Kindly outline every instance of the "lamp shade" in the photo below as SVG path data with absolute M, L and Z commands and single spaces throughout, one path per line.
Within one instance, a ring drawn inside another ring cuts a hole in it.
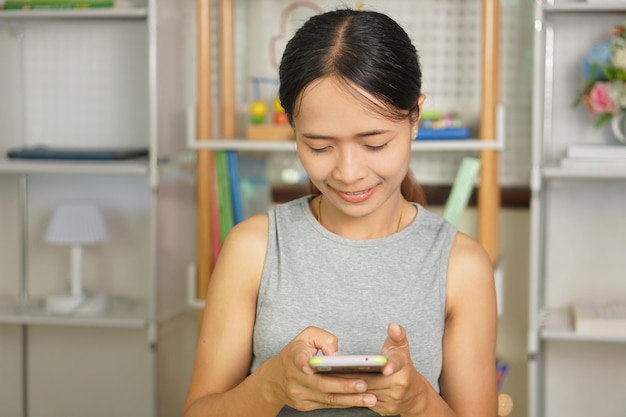
M 107 241 L 109 237 L 107 228 L 102 215 L 98 208 L 94 203 L 87 201 L 69 201 L 61 203 L 57 206 L 53 214 L 44 238 L 45 242 L 52 244 L 69 245 L 82 245 L 102 243 Z

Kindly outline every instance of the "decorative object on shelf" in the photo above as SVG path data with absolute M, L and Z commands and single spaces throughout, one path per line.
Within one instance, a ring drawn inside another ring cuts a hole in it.
M 419 129 L 417 135 L 416 140 L 424 140 L 463 139 L 467 139 L 471 136 L 469 128 L 463 126 L 463 122 L 459 115 L 454 113 L 446 114 L 436 111 L 424 111 L 421 116 Z
M 58 205 L 54 211 L 44 238 L 45 242 L 54 245 L 65 245 L 70 246 L 70 262 L 71 268 L 69 293 L 50 295 L 46 297 L 45 306 L 48 311 L 60 313 L 70 313 L 78 311 L 87 314 L 99 314 L 106 308 L 106 297 L 102 295 L 87 295 L 84 290 L 82 281 L 83 257 L 83 246 L 103 243 L 109 240 L 108 231 L 101 212 L 94 203 L 87 201 L 65 201 Z
M 294 132 L 288 121 L 287 117 L 278 97 L 274 97 L 272 105 L 272 110 L 273 116 L 271 117 L 272 123 L 268 122 L 269 106 L 267 102 L 261 99 L 261 95 L 260 88 L 261 84 L 270 84 L 274 86 L 278 85 L 278 80 L 272 78 L 252 77 L 253 93 L 253 100 L 250 105 L 249 109 L 250 113 L 250 123 L 246 130 L 246 138 L 250 140 L 294 140 L 295 136 Z
M 626 112 L 626 23 L 615 26 L 605 39 L 593 46 L 583 59 L 581 66 L 583 76 L 585 83 L 573 105 L 584 103 L 591 116 L 596 118 L 594 126 L 599 127 L 615 117 L 619 117 L 623 120 L 621 113 Z M 620 126 L 621 137 L 623 138 L 623 126 Z
M 626 112 L 621 112 L 611 117 L 611 128 L 614 135 L 617 140 L 626 145 Z
M 280 47 L 292 36 L 288 32 L 288 22 L 291 14 L 296 10 L 300 8 L 309 8 L 312 13 L 319 14 L 323 12 L 323 9 L 313 1 L 300 0 L 291 2 L 284 8 L 280 14 L 280 21 L 278 29 L 278 33 L 271 37 L 269 44 L 269 64 L 277 71 L 279 66 L 280 56 L 283 54 L 279 51 Z M 296 18 L 299 22 L 304 21 L 305 14 Z

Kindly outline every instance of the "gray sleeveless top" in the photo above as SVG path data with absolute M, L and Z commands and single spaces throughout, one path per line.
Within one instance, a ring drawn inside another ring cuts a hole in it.
M 307 326 L 317 326 L 334 334 L 338 339 L 338 354 L 364 354 L 379 353 L 386 337 L 387 325 L 392 322 L 401 324 L 406 330 L 415 367 L 439 393 L 439 380 L 442 364 L 442 340 L 444 329 L 447 267 L 450 251 L 457 229 L 448 222 L 418 205 L 418 214 L 412 223 L 399 232 L 383 238 L 368 240 L 351 240 L 332 233 L 318 223 L 309 207 L 310 195 L 278 206 L 269 212 L 269 235 L 267 252 L 259 290 L 253 338 L 253 356 L 251 372 L 276 354 Z M 369 409 L 329 409 L 303 413 L 285 407 L 278 416 L 300 415 L 317 416 L 378 416 Z

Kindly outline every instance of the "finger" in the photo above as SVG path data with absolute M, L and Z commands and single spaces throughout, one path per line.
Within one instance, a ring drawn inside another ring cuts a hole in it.
M 387 338 L 386 338 L 381 351 L 382 354 L 387 357 L 388 361 L 383 369 L 382 373 L 386 376 L 390 375 L 400 368 L 404 360 L 404 356 L 410 355 L 408 340 L 406 336 L 406 331 L 400 324 L 392 323 L 388 325 L 387 334 Z M 397 353 L 401 353 L 400 357 Z
M 316 353 L 320 349 L 324 355 L 331 355 L 337 353 L 338 344 L 338 340 L 335 335 L 323 329 L 312 326 L 305 329 L 297 338 L 306 342 L 308 346 L 315 350 Z
M 337 337 L 331 333 L 317 327 L 311 327 L 305 328 L 295 339 L 296 341 L 303 344 L 303 348 L 298 350 L 294 358 L 296 366 L 301 369 L 307 374 L 312 374 L 315 372 L 309 364 L 309 360 L 321 350 L 324 355 L 332 355 L 336 353 L 338 344 Z
M 315 390 L 320 394 L 318 401 L 325 406 L 331 408 L 354 407 L 371 407 L 375 405 L 377 401 L 376 396 L 368 391 L 368 385 L 364 380 L 357 378 L 347 378 L 343 375 L 339 376 L 322 375 L 316 382 Z
M 332 408 L 336 409 L 358 407 L 373 407 L 377 404 L 377 400 L 376 396 L 370 393 L 356 394 L 346 394 L 328 393 L 322 395 L 318 398 L 306 401 L 302 403 L 302 407 L 298 407 L 296 403 L 296 408 L 302 411 L 310 410 L 314 410 L 322 408 Z
M 400 325 L 395 323 L 391 323 L 388 327 L 388 336 L 389 340 L 393 342 L 395 345 L 400 346 L 407 344 L 406 337 L 406 332 L 404 328 Z

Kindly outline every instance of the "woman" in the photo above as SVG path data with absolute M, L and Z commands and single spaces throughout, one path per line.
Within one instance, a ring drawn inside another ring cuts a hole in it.
M 266 215 L 253 216 L 236 226 L 227 237 L 210 282 L 194 368 L 185 406 L 185 416 L 363 416 L 386 415 L 417 416 L 496 416 L 497 403 L 495 372 L 496 311 L 494 286 L 490 260 L 479 244 L 424 207 L 418 187 L 412 183 L 409 167 L 411 141 L 415 137 L 424 98 L 421 92 L 421 73 L 415 48 L 403 28 L 381 13 L 345 10 L 330 11 L 310 18 L 288 43 L 280 65 L 280 100 L 296 133 L 298 155 L 314 189 L 311 195 L 276 207 Z M 317 354 L 368 354 L 378 352 L 388 358 L 381 374 L 328 375 L 315 373 L 307 361 Z

